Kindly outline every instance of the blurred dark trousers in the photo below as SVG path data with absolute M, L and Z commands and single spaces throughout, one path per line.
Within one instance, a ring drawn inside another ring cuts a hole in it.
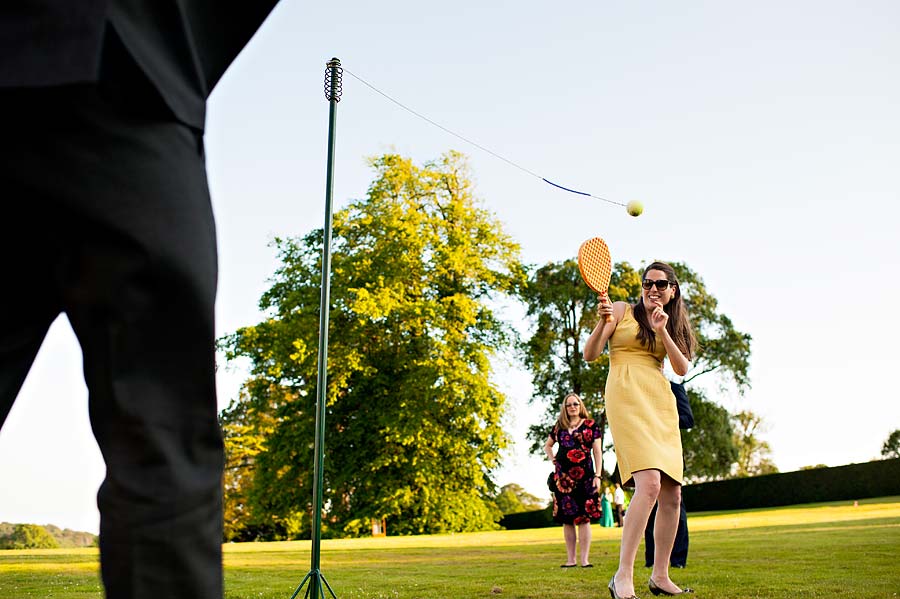
M 686 567 L 688 552 L 689 539 L 687 523 L 687 514 L 683 499 L 680 505 L 680 513 L 678 526 L 670 559 L 670 565 L 676 567 Z M 647 527 L 645 531 L 645 566 L 652 567 L 654 563 L 654 554 L 655 546 L 653 537 L 655 520 L 658 504 L 654 506 L 649 517 Z
M 6 417 L 52 321 L 65 312 L 81 345 L 92 430 L 106 463 L 107 475 L 99 490 L 101 574 L 109 599 L 222 598 L 222 496 L 223 446 L 217 420 L 214 353 L 214 307 L 217 273 L 215 227 L 209 199 L 201 134 L 148 107 L 117 96 L 114 90 L 86 84 L 37 89 L 0 89 L 0 204 L 2 211 L 3 292 L 0 296 L 0 426 Z

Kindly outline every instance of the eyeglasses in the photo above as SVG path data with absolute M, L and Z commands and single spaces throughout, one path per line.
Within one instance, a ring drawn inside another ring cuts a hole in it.
M 581 404 L 578 402 L 572 402 L 574 403 L 569 403 L 565 404 L 565 407 L 577 407 Z
M 655 285 L 657 290 L 661 291 L 667 289 L 670 285 L 674 286 L 674 284 L 669 281 L 665 279 L 655 280 L 648 279 L 644 279 L 642 283 L 643 290 L 649 290 Z

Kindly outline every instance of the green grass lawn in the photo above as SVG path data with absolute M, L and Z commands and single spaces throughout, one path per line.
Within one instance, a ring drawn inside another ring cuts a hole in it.
M 673 570 L 674 581 L 695 587 L 697 597 L 737 599 L 746 598 L 900 598 L 900 497 L 861 501 L 857 508 L 845 502 L 748 511 L 690 514 L 691 544 L 687 570 Z M 327 540 L 322 544 L 322 571 L 340 599 L 467 599 L 472 598 L 565 599 L 609 597 L 605 587 L 616 566 L 619 530 L 593 527 L 592 569 L 560 569 L 565 556 L 560 528 L 428 536 Z M 0 598 L 101 598 L 96 549 L 59 549 L 26 551 L 0 551 Z M 225 548 L 226 598 L 231 599 L 289 599 L 309 569 L 310 542 L 229 544 Z M 645 581 L 650 571 L 642 567 L 641 551 L 635 580 Z M 636 588 L 640 597 L 650 597 L 645 584 Z

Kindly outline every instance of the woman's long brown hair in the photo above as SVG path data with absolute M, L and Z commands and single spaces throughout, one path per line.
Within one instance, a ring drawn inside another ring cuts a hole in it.
M 670 282 L 676 284 L 675 295 L 663 308 L 669 317 L 666 328 L 678 348 L 684 353 L 688 360 L 692 360 L 697 346 L 697 342 L 692 329 L 689 316 L 681 294 L 681 286 L 672 267 L 664 262 L 653 262 L 645 268 L 642 277 L 642 282 L 650 270 L 658 270 L 664 272 Z M 643 294 L 635 306 L 633 311 L 635 319 L 639 325 L 638 340 L 652 352 L 655 351 L 655 334 L 649 322 L 643 301 Z

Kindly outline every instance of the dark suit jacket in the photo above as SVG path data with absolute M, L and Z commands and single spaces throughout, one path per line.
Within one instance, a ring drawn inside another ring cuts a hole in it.
M 205 119 L 205 102 L 217 82 L 265 19 L 278 0 L 1 0 L 0 5 L 0 88 L 37 87 L 99 81 L 104 50 L 111 29 L 177 119 L 201 130 Z
M 684 429 L 688 429 L 694 427 L 694 419 L 687 393 L 683 384 L 670 382 L 671 388 L 676 400 L 676 405 L 679 417 L 679 428 Z

